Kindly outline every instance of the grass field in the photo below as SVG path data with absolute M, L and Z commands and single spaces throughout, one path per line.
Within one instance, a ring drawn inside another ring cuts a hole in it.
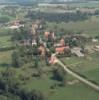
M 99 17 L 98 16 L 96 17 L 94 16 L 88 20 L 84 21 L 71 22 L 67 23 L 62 22 L 57 24 L 58 23 L 52 23 L 48 22 L 47 24 L 49 31 L 50 29 L 55 30 L 55 28 L 56 26 L 58 30 L 65 29 L 63 30 L 77 32 L 81 32 L 85 34 L 87 34 L 91 36 L 95 36 L 99 35 Z
M 12 36 L 3 36 L 1 37 L 0 38 L 0 47 L 8 47 L 12 46 L 11 37 Z
M 95 2 L 94 0 L 94 2 L 82 3 L 74 3 L 70 4 L 70 6 L 75 7 L 90 7 L 88 8 L 95 7 L 99 7 L 99 2 Z
M 11 47 L 12 47 L 13 43 L 11 41 L 11 34 L 9 34 L 10 29 L 9 31 L 9 29 L 1 28 L 0 29 L 0 47 L 1 49 L 4 48 L 8 47 L 6 48 Z M 5 68 L 10 66 L 11 62 L 11 56 L 12 50 L 8 51 L 10 50 L 7 51 L 3 50 L 5 51 L 0 51 L 0 71 L 5 69 Z
M 28 86 L 26 88 L 32 89 L 31 88 L 43 91 L 47 96 L 48 94 L 48 98 L 50 98 L 47 100 L 94 100 L 92 99 L 98 100 L 99 98 L 99 97 L 98 93 L 92 90 L 86 86 L 80 83 L 78 84 L 72 85 L 68 85 L 65 87 L 58 87 L 55 89 L 54 90 L 50 89 L 50 86 L 54 84 L 53 83 L 55 84 L 56 83 L 48 79 L 35 79 L 30 82 L 28 82 Z
M 8 51 L 4 52 L 0 52 L 0 73 L 3 69 L 4 70 L 8 67 L 10 67 L 11 63 L 11 55 L 12 51 Z
M 0 27 L 0 37 L 3 36 L 11 36 L 12 32 L 12 30 L 8 28 L 7 29 L 4 25 L 3 27 Z
M 40 90 L 45 93 L 44 94 L 48 96 L 48 100 L 94 100 L 92 99 L 96 100 L 99 100 L 99 94 L 90 88 L 85 85 L 81 83 L 79 83 L 72 85 L 67 85 L 64 87 L 60 87 L 58 86 L 54 89 L 49 88 L 54 84 L 58 83 L 58 82 L 51 79 L 50 80 L 50 75 L 49 75 L 41 78 L 30 77 L 30 79 L 28 81 L 26 80 L 24 85 L 22 86 L 25 88 L 29 91 L 29 90 L 34 89 Z M 80 72 L 85 75 L 90 79 L 94 79 L 95 81 L 99 82 L 99 77 L 98 79 L 99 73 L 99 62 L 98 64 L 99 59 L 97 55 L 93 54 L 95 55 L 91 55 L 92 59 L 93 58 L 90 62 L 90 60 L 86 60 L 86 59 L 74 57 L 63 59 L 66 64 L 71 65 L 75 65 L 75 64 L 78 66 L 71 66 L 72 69 Z M 8 51 L 4 52 L 0 52 L 0 73 L 3 70 L 5 70 L 6 66 L 2 65 L 3 63 L 7 64 L 11 64 L 11 55 L 12 51 Z M 15 74 L 19 76 L 20 75 L 26 76 L 30 74 L 27 74 L 32 72 L 32 67 L 29 66 L 31 65 L 26 65 L 21 68 L 15 69 L 13 69 L 17 72 Z M 72 77 L 68 75 L 67 75 L 67 77 Z M 78 63 L 80 64 L 77 64 Z M 69 78 L 68 79 L 69 81 Z
M 23 87 L 26 88 L 28 91 L 32 89 L 42 90 L 40 91 L 44 92 L 44 94 L 48 96 L 48 100 L 62 100 L 60 99 L 65 100 L 67 99 L 72 100 L 94 100 L 92 99 L 98 100 L 99 98 L 99 97 L 98 93 L 93 90 L 85 85 L 81 83 L 76 84 L 72 85 L 66 85 L 66 87 L 60 87 L 58 86 L 54 89 L 49 88 L 58 82 L 57 81 L 51 80 L 47 75 L 46 77 L 40 78 L 33 78 L 26 82 L 26 85 Z M 93 70 L 93 72 L 90 72 L 86 73 L 90 76 L 93 76 L 95 79 L 95 77 L 99 76 L 99 74 L 97 74 L 97 76 L 96 76 L 95 72 L 96 74 L 96 70 Z
M 52 80 L 47 77 L 43 78 L 45 79 L 33 79 L 29 82 L 27 83 L 26 87 L 29 89 L 33 88 L 36 89 L 43 91 L 44 93 L 48 95 L 49 99 L 47 100 L 94 100 L 92 99 L 98 100 L 99 98 L 99 94 L 85 85 L 81 83 L 76 84 L 72 85 L 68 85 L 65 87 L 58 87 L 54 90 L 51 90 L 50 87 L 52 85 L 58 82 Z M 91 61 L 89 60 L 84 59 L 80 58 L 74 57 L 67 59 L 63 59 L 66 64 L 71 65 L 71 64 L 74 65 L 75 63 L 79 63 L 79 68 L 76 67 L 78 66 L 71 66 L 73 70 L 78 71 L 82 74 L 88 77 L 89 79 L 94 80 L 97 82 L 99 82 L 99 77 L 98 79 L 99 73 L 99 62 L 98 64 L 99 58 L 98 59 L 97 55 L 94 54 L 94 55 L 95 56 L 91 55 L 92 59 Z M 67 77 L 71 77 L 69 76 L 67 75 Z
M 51 79 L 51 74 L 50 74 L 47 76 L 40 78 L 31 77 L 30 73 L 31 74 L 33 70 L 32 64 L 34 63 L 32 63 L 30 64 L 24 65 L 23 67 L 16 69 L 18 68 L 13 68 L 14 71 L 15 69 L 15 75 L 20 78 L 20 74 L 21 75 L 25 77 L 29 76 L 30 78 L 29 80 L 25 80 L 23 85 L 22 86 L 29 91 L 33 89 L 41 90 L 44 94 L 48 96 L 48 100 L 94 100 L 99 100 L 99 95 L 98 93 L 87 86 L 81 83 L 79 83 L 72 85 L 66 85 L 65 87 L 61 87 L 57 86 L 55 89 L 51 89 L 50 87 L 59 82 L 56 81 Z M 99 65 L 98 60 L 99 62 L 99 57 L 97 53 L 95 54 L 90 55 L 91 59 L 86 59 L 75 57 L 66 58 L 62 58 L 62 60 L 74 70 L 79 72 L 84 75 L 88 77 L 89 79 L 94 80 L 97 82 L 99 82 L 99 77 L 98 79 L 99 73 Z M 0 72 L 4 70 L 9 66 L 10 68 L 11 60 L 11 55 L 13 51 L 11 50 L 12 51 L 8 51 L 0 52 Z M 0 39 L 0 41 L 4 41 L 3 43 L 7 45 L 10 45 L 6 43 L 10 38 L 10 36 L 2 36 L 4 37 Z M 70 76 L 67 73 L 67 80 L 69 80 L 74 79 L 74 78 Z M 44 63 L 43 66 L 45 66 Z
M 98 54 L 95 56 L 90 56 L 91 59 L 88 58 L 90 57 L 86 58 L 81 58 L 73 57 L 66 59 L 62 59 L 64 63 L 68 65 L 69 67 L 75 71 L 80 73 L 80 74 L 84 75 L 89 78 L 89 79 L 94 80 L 99 83 L 99 77 L 98 79 L 99 73 L 98 74 L 99 70 L 99 65 L 98 60 L 99 62 L 99 57 L 97 56 Z

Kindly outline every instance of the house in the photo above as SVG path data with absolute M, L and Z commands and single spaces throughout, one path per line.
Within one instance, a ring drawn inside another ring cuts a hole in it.
M 38 29 L 42 29 L 41 21 L 40 20 L 36 20 L 38 21 L 32 23 L 31 32 L 32 30 L 33 34 L 36 34 Z
M 41 57 L 44 58 L 46 53 L 46 49 L 43 44 L 39 47 L 39 51 L 41 52 Z
M 65 46 L 65 40 L 63 38 L 60 40 L 60 44 L 63 46 Z
M 56 46 L 55 48 L 55 52 L 58 54 L 64 54 L 66 49 L 70 49 L 70 47 L 68 46 Z
M 98 43 L 98 39 L 92 39 L 92 42 L 96 43 L 97 41 Z
M 32 46 L 37 45 L 35 38 L 33 41 L 32 39 Z
M 52 32 L 46 31 L 45 30 L 44 35 L 46 39 L 50 38 L 54 43 L 55 38 L 55 34 L 52 30 Z
M 8 28 L 13 29 L 19 29 L 20 27 L 24 27 L 24 25 L 13 25 Z
M 22 46 L 29 46 L 30 44 L 30 40 L 28 39 L 29 40 L 23 39 L 25 40 L 21 40 L 17 42 L 17 45 Z
M 84 55 L 81 51 L 81 48 L 77 47 L 75 47 L 71 49 L 72 54 L 74 54 L 79 57 L 84 57 Z
M 96 45 L 94 49 L 95 51 L 99 51 L 99 45 Z
M 47 30 L 44 34 L 45 38 L 49 38 L 48 37 L 50 34 L 49 30 L 48 32 Z
M 24 27 L 24 23 L 23 25 L 20 21 L 16 21 L 12 23 L 11 24 L 8 28 L 13 29 L 19 29 L 20 27 Z

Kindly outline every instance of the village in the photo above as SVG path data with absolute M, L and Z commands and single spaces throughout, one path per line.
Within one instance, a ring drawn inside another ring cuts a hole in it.
M 52 3 L 44 3 L 18 4 L 13 4 L 3 5 L 0 9 L 0 100 L 94 100 L 92 99 L 99 100 L 99 77 L 98 79 L 99 73 L 99 2 L 67 2 L 62 4 Z
M 83 34 L 69 34 L 58 36 L 57 36 L 55 32 L 51 30 L 49 31 L 44 29 L 43 25 L 41 24 L 44 23 L 40 20 L 37 20 L 31 24 L 30 31 L 24 31 L 25 25 L 23 24 L 19 24 L 21 23 L 19 20 L 14 22 L 13 26 L 9 27 L 10 28 L 16 30 L 21 30 L 21 32 L 16 34 L 17 35 L 19 35 L 19 39 L 18 40 L 15 36 L 16 42 L 16 46 L 18 46 L 24 48 L 26 53 L 22 56 L 29 55 L 33 58 L 30 60 L 34 60 L 31 62 L 34 62 L 34 67 L 33 71 L 36 68 L 35 72 L 33 72 L 33 76 L 38 76 L 40 75 L 39 72 L 42 69 L 42 65 L 40 65 L 40 64 L 43 60 L 43 64 L 45 61 L 45 65 L 43 65 L 44 66 L 51 66 L 56 64 L 57 63 L 61 66 L 63 67 L 66 72 L 71 74 L 74 77 L 78 79 L 76 81 L 76 79 L 69 81 L 65 82 L 67 81 L 63 79 L 63 83 L 61 84 L 67 85 L 65 84 L 71 85 L 79 83 L 79 81 L 80 81 L 86 84 L 94 89 L 98 91 L 99 86 L 94 81 L 87 79 L 83 74 L 82 76 L 79 72 L 75 72 L 68 68 L 61 60 L 57 60 L 57 58 L 60 59 L 68 58 L 77 57 L 81 59 L 85 59 L 91 61 L 92 61 L 93 57 L 92 59 L 89 55 L 93 54 L 94 53 L 99 51 L 98 40 L 99 39 L 91 38 L 90 36 Z M 14 66 L 18 67 L 23 66 L 19 64 L 21 63 L 16 60 L 19 59 L 14 57 L 13 62 L 14 62 L 13 65 Z M 46 72 L 48 71 L 58 70 L 58 67 L 48 67 L 50 68 L 45 67 L 48 69 L 42 72 L 44 73 L 48 73 Z M 21 38 L 20 35 L 26 35 L 26 37 Z M 53 85 L 52 88 L 54 88 L 58 85 Z M 39 66 L 41 69 L 38 70 Z M 18 50 L 20 51 L 18 52 L 24 52 L 22 51 Z M 59 76 L 61 77 L 65 76 L 63 75 L 64 76 Z M 21 54 L 20 57 L 22 57 Z M 26 63 L 27 62 L 23 63 L 26 64 Z M 14 27 L 15 26 L 17 27 Z M 21 33 L 22 32 L 24 33 Z M 79 62 L 78 63 L 79 65 Z
M 42 58 L 45 59 L 47 56 L 47 62 L 45 63 L 49 63 L 51 58 L 51 54 L 54 53 L 56 53 L 58 57 L 67 57 L 76 56 L 82 58 L 86 58 L 87 55 L 97 51 L 99 51 L 98 40 L 99 39 L 92 38 L 89 36 L 85 34 L 70 34 L 69 36 L 69 34 L 58 36 L 56 34 L 53 29 L 52 31 L 51 29 L 51 31 L 43 29 L 43 25 L 40 23 L 43 23 L 39 20 L 36 20 L 36 21 L 32 23 L 30 32 L 29 36 L 30 34 L 32 37 L 25 39 L 20 39 L 16 44 L 20 46 L 32 46 L 32 47 L 37 49 L 38 53 L 36 53 L 38 55 Z M 20 24 L 20 20 L 16 21 L 12 24 L 11 25 L 9 28 L 14 30 L 17 29 L 23 28 L 24 30 L 24 24 Z M 90 42 L 93 44 L 88 44 Z M 34 56 L 35 54 L 35 53 L 34 51 Z M 84 42 L 85 44 L 82 43 Z M 42 32 L 43 30 L 43 34 Z

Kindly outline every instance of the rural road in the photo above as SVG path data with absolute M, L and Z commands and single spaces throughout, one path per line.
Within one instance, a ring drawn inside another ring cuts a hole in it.
M 52 58 L 53 56 L 55 60 L 55 63 L 59 64 L 66 72 L 74 77 L 83 83 L 89 86 L 95 90 L 99 92 L 99 85 L 96 84 L 92 82 L 87 79 L 86 79 L 78 74 L 69 69 L 66 65 L 64 65 L 57 57 L 56 59 L 56 54 L 53 54 Z

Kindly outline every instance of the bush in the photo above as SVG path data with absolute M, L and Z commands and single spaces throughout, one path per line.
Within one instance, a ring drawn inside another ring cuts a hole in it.
M 13 66 L 18 68 L 22 66 L 23 64 L 23 62 L 18 52 L 13 52 L 12 55 L 12 64 Z

